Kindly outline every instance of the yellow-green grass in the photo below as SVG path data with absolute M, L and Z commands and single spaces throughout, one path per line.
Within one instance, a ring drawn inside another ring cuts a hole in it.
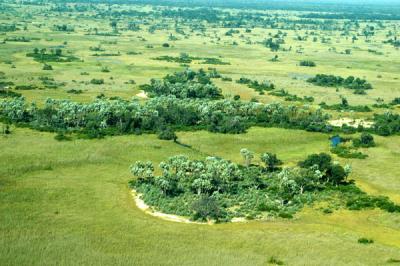
M 137 86 L 124 84 L 133 78 L 139 85 L 147 82 L 152 78 L 158 78 L 182 68 L 179 64 L 157 61 L 151 58 L 163 55 L 178 55 L 183 52 L 199 57 L 220 57 L 232 65 L 215 66 L 222 74 L 237 79 L 244 76 L 260 80 L 269 80 L 275 83 L 277 87 L 287 89 L 290 93 L 302 96 L 313 96 L 317 103 L 324 101 L 331 104 L 340 102 L 339 95 L 346 96 L 351 104 L 373 104 L 378 97 L 383 98 L 387 103 L 399 95 L 400 54 L 394 47 L 382 43 L 386 38 L 386 30 L 377 29 L 374 37 L 367 43 L 362 36 L 353 44 L 350 39 L 340 35 L 342 31 L 314 31 L 319 37 L 318 42 L 312 42 L 312 35 L 306 42 L 293 39 L 299 35 L 304 37 L 305 31 L 286 30 L 287 35 L 284 46 L 294 48 L 289 52 L 272 52 L 259 43 L 267 37 L 269 33 L 276 34 L 278 30 L 254 28 L 252 33 L 245 33 L 243 29 L 239 29 L 244 38 L 237 34 L 232 37 L 225 36 L 226 28 L 208 28 L 203 35 L 192 34 L 186 25 L 182 28 L 191 35 L 186 39 L 172 30 L 157 30 L 153 35 L 147 32 L 148 27 L 144 26 L 140 32 L 121 32 L 121 36 L 102 36 L 86 35 L 90 29 L 98 28 L 100 32 L 111 32 L 108 20 L 92 19 L 65 15 L 45 17 L 39 14 L 33 20 L 26 31 L 7 33 L 3 36 L 20 36 L 37 37 L 41 40 L 25 43 L 8 42 L 1 45 L 0 59 L 13 61 L 16 67 L 11 69 L 9 64 L 0 64 L 0 71 L 4 71 L 8 77 L 17 84 L 36 83 L 27 78 L 45 75 L 52 76 L 58 81 L 68 82 L 66 87 L 55 90 L 48 90 L 29 92 L 22 92 L 30 100 L 43 101 L 47 96 L 84 101 L 93 100 L 98 94 L 103 93 L 107 96 L 118 96 L 129 99 L 138 92 Z M 366 95 L 354 95 L 351 90 L 319 87 L 309 84 L 304 80 L 318 73 L 340 75 L 345 77 L 349 75 L 366 78 L 375 87 Z M 62 45 L 64 41 L 68 42 L 65 49 L 84 60 L 84 62 L 64 63 L 53 63 L 54 71 L 42 71 L 42 65 L 24 55 L 35 47 L 52 47 Z M 226 95 L 240 94 L 245 101 L 254 97 L 264 102 L 283 101 L 277 97 L 261 96 L 245 86 L 233 84 L 229 82 L 218 82 Z M 121 56 L 113 57 L 94 57 L 89 49 L 99 45 L 108 52 L 121 52 Z M 75 32 L 71 33 L 55 32 L 51 30 L 52 25 L 67 23 L 75 26 Z M 93 78 L 104 78 L 107 84 L 99 86 L 80 84 Z M 301 67 L 297 64 L 302 60 L 314 60 L 318 65 L 314 68 Z M 69 89 L 83 89 L 84 93 L 78 97 L 65 93 Z M 4 14 L 0 16 L 0 22 L 19 21 L 15 18 Z M 189 65 L 194 68 L 206 68 L 211 66 L 195 62 Z M 168 41 L 169 34 L 178 35 L 179 41 Z M 331 42 L 321 44 L 320 39 L 325 36 L 331 38 Z M 296 13 L 274 12 L 281 16 L 290 17 Z M 102 66 L 110 67 L 111 73 L 101 73 Z M 278 62 L 268 61 L 276 54 L 280 56 Z M 160 45 L 166 42 L 171 43 L 171 48 L 164 48 Z M 124 19 L 118 23 L 122 27 L 130 20 Z M 368 48 L 384 54 L 380 55 L 368 52 Z M 347 49 L 353 50 L 350 56 L 342 53 Z M 142 52 L 138 55 L 126 55 L 131 51 Z M 81 76 L 80 72 L 89 72 L 90 76 Z M 148 10 L 148 7 L 136 7 L 137 10 Z M 153 50 L 145 47 L 149 44 L 154 45 Z M 247 45 L 246 38 L 250 39 L 253 43 Z M 40 23 L 45 24 L 40 29 L 36 25 Z M 300 48 L 304 48 L 300 54 L 295 51 Z M 139 37 L 146 38 L 146 42 L 141 41 Z M 394 22 L 383 22 L 388 26 Z M 222 38 L 219 42 L 215 36 Z M 336 51 L 328 50 L 334 47 Z M 362 22 L 361 27 L 367 26 Z M 116 41 L 115 45 L 109 41 Z M 234 41 L 239 45 L 232 45 Z M 170 21 L 171 28 L 174 22 Z
M 274 152 L 290 166 L 311 153 L 329 152 L 329 135 L 295 130 L 252 128 L 246 134 L 236 135 L 213 134 L 206 132 L 178 132 L 179 140 L 191 148 L 158 139 L 153 135 L 110 137 L 100 140 L 75 140 L 68 142 L 56 142 L 53 134 L 13 128 L 13 133 L 6 137 L 0 135 L 0 265 L 250 265 L 267 265 L 270 257 L 274 256 L 290 265 L 384 265 L 389 258 L 400 259 L 400 216 L 376 210 L 366 211 L 337 211 L 330 215 L 324 214 L 316 206 L 306 208 L 292 220 L 254 221 L 244 224 L 226 224 L 210 226 L 181 224 L 165 221 L 147 215 L 135 207 L 128 185 L 130 178 L 129 165 L 137 160 L 150 160 L 157 164 L 170 156 L 181 154 L 200 159 L 208 155 L 216 155 L 241 163 L 240 148 L 248 148 L 256 153 L 255 163 L 262 152 Z M 35 14 L 42 7 L 13 5 L 17 9 L 34 15 L 28 29 L 0 35 L 0 39 L 10 36 L 24 36 L 41 38 L 27 43 L 9 42 L 0 45 L 0 71 L 5 72 L 7 79 L 17 84 L 42 84 L 36 79 L 41 76 L 53 77 L 57 82 L 66 82 L 66 86 L 55 89 L 20 91 L 30 101 L 42 102 L 48 97 L 85 102 L 94 100 L 99 93 L 129 99 L 139 92 L 138 85 L 184 68 L 178 64 L 153 60 L 156 56 L 169 55 L 177 56 L 182 52 L 201 57 L 219 57 L 231 65 L 204 65 L 197 61 L 190 64 L 193 69 L 215 67 L 224 75 L 233 78 L 233 82 L 215 81 L 226 96 L 238 94 L 246 101 L 254 97 L 263 102 L 283 101 L 280 97 L 262 96 L 246 86 L 234 83 L 242 76 L 259 80 L 269 80 L 293 94 L 315 97 L 316 102 L 339 103 L 339 95 L 345 95 L 351 104 L 373 104 L 378 96 L 388 102 L 399 95 L 400 53 L 394 47 L 382 43 L 386 38 L 386 30 L 377 29 L 376 34 L 368 44 L 362 37 L 353 44 L 338 32 L 315 31 L 322 37 L 330 35 L 332 43 L 293 40 L 297 36 L 306 34 L 301 30 L 296 31 L 289 30 L 284 47 L 293 47 L 291 52 L 272 52 L 258 43 L 278 30 L 254 28 L 250 34 L 238 29 L 254 43 L 249 44 L 237 34 L 233 37 L 224 36 L 226 28 L 208 28 L 202 37 L 190 32 L 188 26 L 183 29 L 191 35 L 186 40 L 172 30 L 157 30 L 154 35 L 147 32 L 148 25 L 138 32 L 124 32 L 118 37 L 111 37 L 87 35 L 89 28 L 98 28 L 100 32 L 111 31 L 108 19 L 92 19 L 62 14 L 43 16 L 42 12 Z M 400 185 L 398 167 L 400 136 L 390 138 L 376 137 L 377 147 L 362 151 L 370 156 L 364 160 L 335 159 L 353 166 L 352 177 L 360 187 L 369 193 L 388 196 L 399 203 Z M 375 86 L 366 96 L 354 95 L 350 90 L 319 87 L 307 83 L 305 79 L 318 73 L 364 77 Z M 65 49 L 83 60 L 83 62 L 51 63 L 53 71 L 42 71 L 42 65 L 24 55 L 35 47 L 48 49 L 62 44 L 68 42 Z M 108 52 L 122 52 L 120 57 L 95 57 L 89 47 L 101 46 Z M 54 32 L 51 27 L 55 24 L 70 24 L 75 26 L 75 33 Z M 3 12 L 0 16 L 0 23 L 19 23 L 22 19 Z M 299 60 L 314 60 L 318 65 L 314 68 L 298 67 Z M 361 237 L 373 238 L 376 242 L 371 245 L 359 245 L 356 240 Z M 93 78 L 103 78 L 106 84 L 101 86 L 87 84 Z M 358 113 L 332 113 L 336 116 L 363 117 L 367 115 Z M 273 11 L 276 15 L 288 17 L 297 13 L 282 11 Z M 65 93 L 70 89 L 82 89 L 83 93 L 79 95 Z M 179 41 L 167 41 L 170 33 L 179 36 Z M 371 54 L 367 49 L 375 49 L 384 55 Z M 118 25 L 125 25 L 130 19 L 122 18 Z M 352 49 L 352 55 L 340 54 L 346 49 Z M 280 56 L 278 62 L 269 61 L 276 54 Z M 110 73 L 100 72 L 105 65 L 110 69 Z M 160 46 L 166 42 L 171 43 L 170 49 Z M 305 49 L 301 54 L 295 51 L 301 46 Z M 150 10 L 148 5 L 135 10 Z M 133 51 L 142 53 L 137 55 L 126 55 Z M 130 80 L 135 80 L 137 84 L 125 84 Z M 153 50 L 145 47 L 149 44 L 154 45 Z M 382 22 L 387 26 L 396 22 Z M 12 61 L 16 68 L 5 62 Z M 148 41 L 144 42 L 137 37 L 143 37 Z M 336 46 L 336 52 L 328 50 Z M 219 42 L 214 36 L 222 37 Z M 120 11 L 128 7 L 120 6 Z M 232 45 L 235 40 L 239 46 Z
M 390 258 L 398 259 L 400 255 L 400 232 L 398 227 L 399 215 L 386 213 L 377 210 L 367 211 L 341 211 L 326 215 L 316 209 L 307 208 L 292 220 L 254 221 L 243 224 L 225 224 L 210 226 L 169 222 L 147 215 L 136 208 L 127 183 L 132 177 L 129 171 L 129 165 L 136 160 L 151 160 L 157 163 L 172 155 L 185 154 L 193 158 L 203 158 L 205 154 L 170 142 L 159 140 L 153 135 L 111 137 L 100 140 L 75 140 L 68 142 L 56 142 L 53 134 L 13 128 L 13 133 L 6 137 L 0 136 L 0 181 L 0 265 L 111 265 L 266 265 L 270 257 L 274 256 L 290 265 L 383 265 Z M 293 157 L 284 142 L 272 142 L 263 144 L 287 160 L 296 160 L 303 153 L 314 150 L 295 151 Z M 303 131 L 293 131 L 293 139 L 283 129 L 265 129 L 265 133 L 279 134 L 289 144 L 296 138 L 302 138 Z M 265 150 L 251 145 L 252 133 L 261 133 L 262 129 L 255 128 L 239 142 L 258 152 Z M 305 132 L 315 146 L 324 150 L 325 135 L 319 136 Z M 203 151 L 211 150 L 219 154 L 212 140 L 202 138 L 208 145 L 202 147 Z M 373 238 L 376 242 L 370 246 L 356 243 L 359 237 Z M 219 137 L 202 132 L 211 139 Z M 181 141 L 188 139 L 180 132 Z M 230 148 L 226 140 L 225 148 Z

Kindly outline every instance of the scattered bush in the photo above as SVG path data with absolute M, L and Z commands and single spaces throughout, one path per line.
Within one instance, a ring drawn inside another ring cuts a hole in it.
M 369 239 L 362 237 L 364 238 L 359 238 L 358 241 L 358 243 L 363 244 L 373 244 L 374 242 L 374 240 L 373 239 Z

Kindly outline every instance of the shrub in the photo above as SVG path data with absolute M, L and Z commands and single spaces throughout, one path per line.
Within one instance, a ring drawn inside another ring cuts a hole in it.
M 270 264 L 279 265 L 284 265 L 284 262 L 280 260 L 273 256 L 272 256 L 268 259 L 268 263 Z
M 364 159 L 368 157 L 369 156 L 360 152 L 354 151 L 353 151 L 349 148 L 345 146 L 339 145 L 337 146 L 332 148 L 331 151 L 333 153 L 339 156 L 340 157 L 345 158 Z
M 166 129 L 162 129 L 158 134 L 158 138 L 164 140 L 173 140 L 175 142 L 177 141 L 177 137 L 175 133 L 172 129 L 168 128 Z
M 59 132 L 54 138 L 56 139 L 54 140 L 61 141 L 70 141 L 72 138 L 68 136 L 66 136 L 63 132 Z
M 375 145 L 374 139 L 373 137 L 370 133 L 364 132 L 363 132 L 360 137 L 360 139 L 357 139 L 353 140 L 353 145 L 356 147 L 365 147 L 363 148 L 374 147 Z
M 104 79 L 92 79 L 90 82 L 91 84 L 98 85 L 104 84 Z
M 359 238 L 358 241 L 358 243 L 363 244 L 371 244 L 375 242 L 373 241 L 375 240 L 366 238 L 362 237 L 364 238 Z
M 316 63 L 312 61 L 306 60 L 302 61 L 300 61 L 300 66 L 313 67 L 317 66 L 316 65 Z
M 205 195 L 198 200 L 193 203 L 192 208 L 194 212 L 193 217 L 194 220 L 197 220 L 206 221 L 210 219 L 214 219 L 217 221 L 222 218 L 226 217 L 226 213 L 222 210 L 218 204 L 218 202 L 212 197 Z
M 53 70 L 53 67 L 52 66 L 48 64 L 44 64 L 42 70 Z

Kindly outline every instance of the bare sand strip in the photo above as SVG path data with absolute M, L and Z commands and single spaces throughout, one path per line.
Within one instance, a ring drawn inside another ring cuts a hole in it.
M 147 99 L 148 97 L 148 95 L 143 91 L 139 92 L 141 93 L 136 94 L 136 96 L 143 99 Z
M 160 218 L 164 220 L 175 222 L 184 223 L 198 224 L 205 225 L 211 225 L 215 223 L 212 221 L 207 222 L 207 223 L 191 221 L 191 220 L 185 217 L 176 215 L 162 213 L 154 210 L 141 199 L 141 194 L 138 193 L 134 190 L 132 190 L 132 194 L 134 198 L 136 205 L 139 209 L 143 211 L 147 214 Z M 231 222 L 243 222 L 247 221 L 243 218 L 238 218 L 240 217 L 236 218 L 233 218 Z
M 362 119 L 361 119 L 342 118 L 328 121 L 329 124 L 333 126 L 340 127 L 345 124 L 352 127 L 356 128 L 360 125 L 364 127 L 365 128 L 370 128 L 372 127 L 374 123 L 372 122 L 366 121 Z

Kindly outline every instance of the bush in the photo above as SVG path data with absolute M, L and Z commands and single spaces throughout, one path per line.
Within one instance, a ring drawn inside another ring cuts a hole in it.
M 362 237 L 364 238 L 359 238 L 358 241 L 358 243 L 363 244 L 370 244 L 374 243 L 374 240 L 373 239 L 369 239 Z
M 161 130 L 158 134 L 158 138 L 162 140 L 173 140 L 175 142 L 177 141 L 177 137 L 175 133 L 172 129 L 168 128 L 166 129 Z
M 54 140 L 61 141 L 70 141 L 72 138 L 68 136 L 67 137 L 64 133 L 60 132 L 61 133 L 57 133 L 57 134 L 54 138 L 56 139 Z
M 312 61 L 304 60 L 306 61 L 300 61 L 300 66 L 313 67 L 317 66 L 316 65 L 316 63 Z
M 104 84 L 104 79 L 92 79 L 90 82 L 91 84 L 98 85 Z
M 42 70 L 53 70 L 53 67 L 52 66 L 48 64 L 44 64 Z
M 284 262 L 280 260 L 273 256 L 272 256 L 268 259 L 268 263 L 270 264 L 279 265 L 284 265 Z
M 226 214 L 220 207 L 217 201 L 212 197 L 205 195 L 200 198 L 200 199 L 193 203 L 192 208 L 194 212 L 193 217 L 194 220 L 198 220 L 205 221 L 212 219 L 216 220 L 217 221 L 226 216 Z
M 375 145 L 374 139 L 372 135 L 369 133 L 363 132 L 361 135 L 360 139 L 357 139 L 353 140 L 353 145 L 356 147 L 364 147 L 362 148 L 374 147 Z
M 368 157 L 369 156 L 360 152 L 354 151 L 353 152 L 350 148 L 340 145 L 337 146 L 332 148 L 331 151 L 333 153 L 339 156 L 340 157 L 345 158 L 364 159 Z

